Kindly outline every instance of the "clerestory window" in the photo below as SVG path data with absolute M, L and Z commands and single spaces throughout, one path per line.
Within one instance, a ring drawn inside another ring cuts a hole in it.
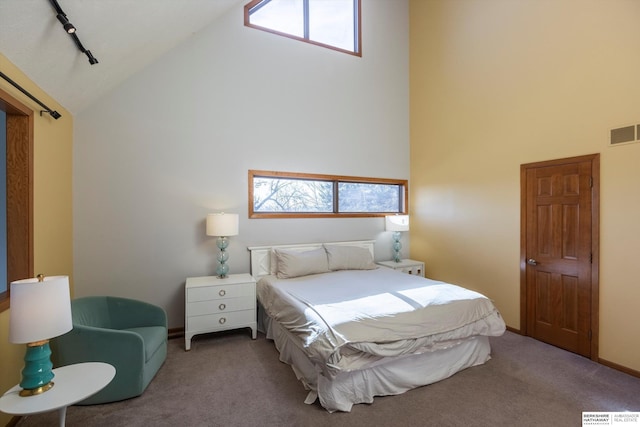
M 397 213 L 407 213 L 408 184 L 406 180 L 327 175 L 249 170 L 249 218 L 330 217 L 374 217 Z
M 360 4 L 360 0 L 254 0 L 245 5 L 244 21 L 246 26 L 355 55 L 361 56 Z

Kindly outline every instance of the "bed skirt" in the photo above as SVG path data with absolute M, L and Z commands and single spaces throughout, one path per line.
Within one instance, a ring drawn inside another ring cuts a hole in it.
M 290 365 L 298 379 L 309 392 L 304 403 L 313 404 L 317 398 L 323 407 L 330 412 L 340 411 L 349 412 L 354 404 L 363 403 L 372 403 L 375 396 L 396 395 L 417 387 L 437 382 L 469 367 L 483 364 L 490 359 L 490 344 L 487 336 L 477 336 L 451 343 L 449 347 L 429 352 L 390 358 L 365 369 L 339 373 L 333 378 L 327 378 L 321 372 L 307 357 L 302 349 L 291 339 L 285 328 L 266 316 L 259 304 L 259 329 L 265 333 L 267 339 L 273 340 L 276 347 L 280 354 L 280 360 Z

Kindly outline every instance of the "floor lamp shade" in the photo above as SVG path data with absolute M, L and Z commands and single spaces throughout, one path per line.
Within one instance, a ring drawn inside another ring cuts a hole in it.
M 19 396 L 31 396 L 45 392 L 54 386 L 52 380 L 54 376 L 50 359 L 49 339 L 65 334 L 73 328 L 70 301 L 69 281 L 67 276 L 51 276 L 20 280 L 11 283 L 10 291 L 11 299 L 9 322 L 9 341 L 18 344 L 27 344 L 24 367 L 22 371 L 21 391 Z

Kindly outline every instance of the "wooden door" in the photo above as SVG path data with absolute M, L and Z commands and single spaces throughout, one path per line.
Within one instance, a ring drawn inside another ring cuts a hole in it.
M 524 333 L 534 338 L 590 358 L 597 358 L 597 301 L 598 187 L 598 155 L 594 155 L 525 165 L 521 167 L 523 212 L 522 231 L 521 278 L 525 282 L 521 285 Z

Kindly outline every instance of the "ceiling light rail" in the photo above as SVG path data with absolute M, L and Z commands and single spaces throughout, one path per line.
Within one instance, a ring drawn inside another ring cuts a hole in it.
M 56 13 L 56 16 L 62 25 L 64 29 L 71 37 L 80 51 L 87 55 L 90 64 L 93 65 L 98 63 L 98 60 L 92 55 L 91 51 L 87 49 L 83 46 L 76 33 L 76 29 L 74 25 L 70 23 L 65 12 L 61 8 L 57 0 L 49 0 Z
M 51 115 L 56 120 L 60 118 L 61 114 L 56 111 L 51 109 L 39 100 L 32 95 L 18 84 L 1 71 L 0 72 L 0 77 L 1 77 L 21 92 L 27 96 L 32 100 L 41 106 L 45 110 L 40 110 L 40 117 L 45 112 Z

